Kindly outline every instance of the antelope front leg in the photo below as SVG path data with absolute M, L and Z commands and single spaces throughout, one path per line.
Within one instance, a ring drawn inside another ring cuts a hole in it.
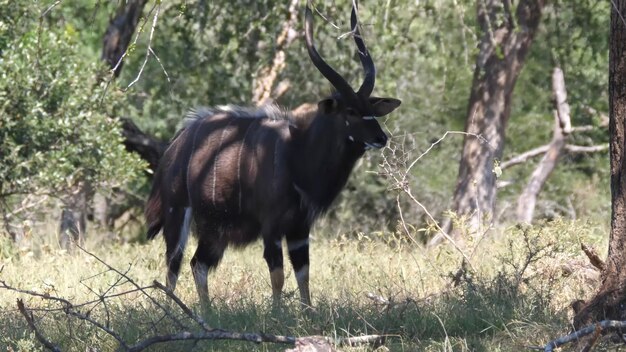
M 300 299 L 302 304 L 305 309 L 311 308 L 311 301 L 309 287 L 309 240 L 307 235 L 306 239 L 290 240 L 287 241 L 290 260 L 293 266 L 300 294 Z
M 264 259 L 266 260 L 270 273 L 272 292 L 274 302 L 279 302 L 284 284 L 283 256 L 282 251 L 281 240 L 279 239 L 274 241 L 270 240 L 264 240 Z

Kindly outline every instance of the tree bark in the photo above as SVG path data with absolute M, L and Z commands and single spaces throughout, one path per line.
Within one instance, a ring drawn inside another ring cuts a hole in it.
M 114 69 L 114 76 L 118 77 L 123 66 L 123 60 L 121 60 L 129 45 L 135 31 L 144 8 L 148 0 L 128 0 L 122 2 L 118 8 L 115 16 L 110 22 L 103 39 L 102 60 L 106 61 L 111 68 Z
M 254 85 L 252 101 L 258 106 L 260 106 L 271 103 L 281 95 L 285 93 L 289 86 L 288 82 L 279 86 L 273 91 L 272 89 L 277 78 L 284 68 L 286 63 L 286 55 L 285 50 L 294 40 L 298 36 L 296 28 L 299 19 L 298 12 L 298 0 L 291 0 L 288 10 L 289 15 L 283 24 L 283 28 L 277 37 L 275 44 L 275 53 L 271 65 L 262 68 L 254 81 Z
M 574 318 L 574 327 L 577 329 L 589 323 L 606 319 L 626 320 L 626 312 L 624 307 L 626 303 L 626 270 L 622 269 L 626 266 L 626 133 L 626 25 L 624 18 L 626 11 L 626 0 L 613 0 L 611 11 L 611 23 L 609 43 L 610 48 L 609 59 L 609 123 L 610 145 L 611 195 L 612 206 L 611 227 L 608 256 L 601 286 L 595 297 L 589 302 L 584 305 Z
M 529 182 L 518 199 L 517 210 L 517 220 L 520 222 L 531 223 L 533 218 L 537 197 L 551 173 L 555 168 L 559 158 L 564 149 L 567 137 L 571 131 L 570 109 L 568 104 L 564 78 L 562 70 L 555 66 L 552 77 L 552 82 L 555 108 L 554 113 L 555 123 L 553 137 L 548 149 L 537 167 L 531 176 Z
M 118 77 L 121 72 L 123 65 L 122 57 L 128 48 L 132 40 L 133 34 L 135 33 L 145 6 L 148 0 L 128 0 L 121 3 L 117 10 L 115 17 L 111 20 L 103 38 L 102 58 L 114 72 L 114 77 Z M 148 162 L 149 166 L 152 171 L 156 171 L 159 159 L 166 147 L 167 143 L 159 140 L 141 131 L 137 125 L 131 120 L 126 118 L 121 118 L 125 146 L 128 151 L 135 152 L 139 154 L 141 158 Z
M 523 0 L 519 2 L 514 14 L 509 1 L 503 0 L 477 0 L 477 15 L 483 34 L 476 63 L 466 119 L 466 132 L 455 192 L 451 209 L 460 217 L 467 218 L 468 231 L 474 235 L 480 231 L 483 220 L 490 221 L 495 208 L 496 178 L 494 171 L 494 163 L 501 158 L 504 146 L 505 132 L 511 109 L 511 99 L 514 87 L 541 19 L 541 13 L 544 6 L 544 0 Z M 459 237 L 460 231 L 452 231 L 452 237 Z M 442 239 L 440 235 L 430 242 L 434 244 Z M 448 232 L 451 226 L 449 222 L 443 229 Z

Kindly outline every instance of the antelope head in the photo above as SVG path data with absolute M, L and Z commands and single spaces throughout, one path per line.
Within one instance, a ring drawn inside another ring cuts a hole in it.
M 354 0 L 351 15 L 351 26 L 359 57 L 365 74 L 365 78 L 359 89 L 355 91 L 346 80 L 327 63 L 323 59 L 315 47 L 313 37 L 313 16 L 310 6 L 310 1 L 307 1 L 305 16 L 305 36 L 308 53 L 314 65 L 333 86 L 336 91 L 332 96 L 318 103 L 318 114 L 322 114 L 343 120 L 345 124 L 345 137 L 351 142 L 365 150 L 374 148 L 379 149 L 386 145 L 388 137 L 375 118 L 387 115 L 394 110 L 401 104 L 400 100 L 393 98 L 371 97 L 375 84 L 376 68 L 358 28 L 357 11 L 357 1 Z

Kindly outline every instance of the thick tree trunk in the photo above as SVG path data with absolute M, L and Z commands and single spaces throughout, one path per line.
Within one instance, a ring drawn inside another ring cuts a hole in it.
M 611 17 L 609 67 L 609 123 L 610 145 L 611 191 L 612 205 L 611 228 L 608 256 L 601 286 L 596 296 L 579 310 L 574 319 L 574 327 L 579 328 L 589 323 L 606 319 L 626 320 L 626 269 L 626 209 L 626 61 L 626 25 L 623 17 L 626 12 L 626 0 L 614 0 L 611 10 Z
M 554 113 L 555 123 L 553 137 L 548 149 L 537 167 L 531 176 L 529 182 L 518 199 L 517 210 L 517 220 L 520 222 L 531 223 L 532 221 L 538 195 L 550 175 L 555 168 L 559 158 L 564 149 L 567 137 L 571 131 L 570 109 L 568 104 L 564 78 L 562 70 L 557 67 L 553 70 L 552 81 L 555 108 Z
M 483 32 L 476 64 L 466 119 L 466 133 L 455 192 L 453 199 L 452 209 L 457 215 L 468 219 L 467 225 L 471 235 L 479 231 L 484 220 L 490 220 L 494 211 L 496 190 L 496 176 L 494 172 L 494 163 L 501 158 L 504 146 L 505 131 L 510 113 L 512 92 L 525 60 L 530 45 L 538 27 L 545 0 L 521 0 L 513 13 L 509 1 L 499 0 L 478 0 L 477 4 L 478 18 Z M 438 242 L 441 238 L 436 236 L 430 244 Z M 455 230 L 452 237 L 458 237 L 460 232 Z M 450 225 L 443 227 L 446 232 L 450 230 Z

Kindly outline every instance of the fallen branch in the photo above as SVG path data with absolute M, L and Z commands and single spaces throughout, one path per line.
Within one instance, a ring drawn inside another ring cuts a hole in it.
M 141 351 L 154 344 L 166 342 L 191 340 L 195 341 L 202 340 L 233 340 L 246 341 L 258 343 L 267 342 L 275 343 L 294 344 L 296 343 L 296 338 L 288 336 L 281 336 L 250 333 L 241 333 L 225 331 L 225 330 L 214 329 L 212 332 L 200 332 L 196 333 L 188 332 L 182 332 L 174 334 L 153 336 L 134 345 L 133 345 L 123 351 L 134 352 Z
M 382 345 L 385 341 L 388 335 L 365 335 L 361 336 L 357 336 L 346 338 L 340 338 L 334 343 L 339 346 L 344 346 L 355 347 L 360 345 L 369 344 L 373 345 L 374 347 Z
M 172 291 L 157 281 L 153 281 L 153 285 L 157 288 L 161 290 L 181 308 L 185 314 L 186 314 L 195 321 L 206 331 L 212 331 L 213 329 L 200 317 L 193 313 L 191 309 L 184 304 Z
M 589 326 L 583 328 L 570 334 L 556 339 L 548 343 L 544 348 L 544 352 L 550 352 L 554 351 L 554 349 L 571 342 L 593 333 L 597 333 L 596 330 L 598 329 L 603 333 L 607 331 L 618 330 L 626 328 L 626 321 L 605 320 Z
M 387 336 L 381 335 L 370 335 L 335 338 L 320 336 L 295 337 L 261 333 L 237 332 L 210 327 L 202 318 L 197 315 L 178 297 L 170 290 L 162 284 L 156 281 L 152 285 L 144 287 L 140 286 L 128 276 L 128 271 L 124 272 L 113 267 L 83 248 L 79 247 L 82 251 L 94 258 L 108 268 L 107 272 L 113 272 L 135 288 L 121 292 L 111 292 L 113 288 L 119 286 L 120 280 L 116 280 L 114 284 L 102 294 L 98 294 L 92 289 L 87 287 L 91 292 L 97 295 L 98 299 L 79 304 L 75 304 L 67 299 L 43 293 L 15 288 L 0 279 L 0 288 L 57 303 L 58 307 L 34 308 L 27 308 L 21 299 L 17 300 L 18 308 L 39 342 L 49 350 L 56 351 L 62 350 L 47 339 L 36 325 L 33 312 L 41 311 L 47 314 L 53 313 L 60 314 L 85 322 L 110 336 L 118 342 L 118 351 L 134 352 L 141 351 L 157 344 L 175 341 L 228 340 L 233 340 L 258 343 L 274 343 L 306 346 L 317 340 L 332 351 L 334 346 L 355 346 L 363 344 L 371 344 L 378 345 L 383 344 Z M 107 299 L 133 293 L 137 293 L 140 292 L 169 318 L 176 322 L 181 330 L 168 334 L 156 334 L 140 341 L 136 341 L 132 344 L 124 341 L 121 334 L 109 327 L 107 315 L 106 323 L 99 322 L 97 314 L 91 314 L 93 307 L 87 313 L 81 312 L 80 308 L 102 302 L 106 305 Z M 173 300 L 183 313 L 201 327 L 202 331 L 194 331 L 190 328 L 188 319 L 179 320 L 147 291 L 156 289 L 162 291 L 166 296 Z

